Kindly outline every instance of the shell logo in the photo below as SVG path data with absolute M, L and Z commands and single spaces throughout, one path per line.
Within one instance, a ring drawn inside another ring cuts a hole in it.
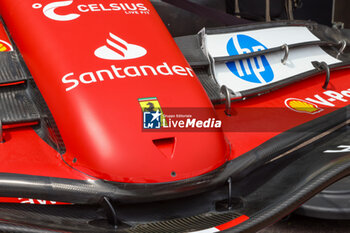
M 323 111 L 323 109 L 319 108 L 317 105 L 307 101 L 295 98 L 290 98 L 285 100 L 285 105 L 290 109 L 296 112 L 302 113 L 315 114 L 319 113 Z
M 4 52 L 13 51 L 13 49 L 11 45 L 9 43 L 2 40 L 0 40 L 0 52 Z

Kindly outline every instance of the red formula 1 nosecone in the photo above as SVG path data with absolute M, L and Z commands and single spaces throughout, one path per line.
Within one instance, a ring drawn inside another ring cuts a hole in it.
M 114 1 L 108 0 L 85 1 L 81 0 L 68 1 L 42 0 L 1 0 L 1 14 L 56 122 L 66 147 L 66 152 L 62 157 L 69 165 L 94 177 L 111 181 L 131 183 L 152 183 L 167 182 L 190 178 L 207 173 L 224 164 L 230 151 L 222 132 L 143 132 L 142 115 L 139 99 L 155 97 L 163 108 L 189 108 L 193 107 L 207 109 L 209 115 L 214 115 L 213 107 L 203 88 L 163 24 L 150 2 L 143 0 Z M 171 147 L 172 156 L 164 156 L 165 147 Z

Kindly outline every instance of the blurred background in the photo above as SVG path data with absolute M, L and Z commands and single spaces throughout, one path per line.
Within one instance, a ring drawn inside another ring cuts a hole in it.
M 292 0 L 294 19 L 301 20 L 311 20 L 331 27 L 333 26 L 339 28 L 350 28 L 350 15 L 348 12 L 350 5 L 350 0 Z M 204 17 L 176 7 L 164 2 L 161 0 L 150 0 L 157 9 L 173 36 L 178 36 L 192 34 L 196 33 L 204 27 L 210 27 L 223 26 L 220 22 L 212 19 L 208 17 Z M 265 21 L 265 0 L 190 0 L 189 1 L 227 13 L 239 15 L 245 18 L 256 21 Z M 280 20 L 287 19 L 287 16 L 285 6 L 285 0 L 270 0 L 270 7 L 272 20 Z M 239 9 L 239 13 L 237 13 L 236 5 L 236 1 L 238 2 Z M 181 28 L 177 27 L 181 24 Z

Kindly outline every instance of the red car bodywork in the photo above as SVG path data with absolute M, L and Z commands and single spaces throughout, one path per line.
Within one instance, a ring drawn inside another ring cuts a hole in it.
M 4 157 L 0 168 L 2 172 L 75 179 L 100 179 L 128 183 L 156 183 L 176 181 L 195 177 L 214 170 L 228 161 L 240 156 L 282 132 L 321 116 L 347 104 L 350 92 L 345 92 L 350 85 L 346 72 L 339 71 L 332 74 L 331 89 L 325 94 L 320 84 L 325 77 L 321 75 L 266 95 L 234 104 L 237 114 L 233 117 L 226 117 L 221 105 L 214 108 L 203 88 L 150 3 L 142 0 L 130 1 L 116 5 L 109 1 L 97 4 L 88 4 L 84 1 L 76 1 L 67 6 L 58 8 L 52 12 L 62 15 L 78 14 L 77 18 L 67 21 L 58 21 L 45 16 L 42 9 L 53 1 L 41 1 L 38 6 L 37 1 L 2 0 L 0 12 L 37 85 L 49 107 L 53 115 L 66 147 L 66 153 L 61 156 L 38 137 L 32 129 L 26 128 L 5 131 L 6 143 L 0 145 L 1 153 Z M 223 122 L 223 132 L 143 132 L 142 127 L 142 116 L 138 98 L 156 97 L 163 108 L 205 108 L 210 116 L 218 116 Z M 135 44 L 146 49 L 147 54 L 139 58 L 123 60 L 108 60 L 99 58 L 93 54 L 96 49 L 106 44 L 110 32 L 131 44 Z M 325 110 L 316 114 L 308 114 L 293 111 L 286 106 L 285 101 L 290 98 L 314 98 L 310 93 L 326 100 Z M 175 138 L 175 148 L 171 158 L 164 156 L 153 141 L 166 138 Z M 276 108 L 282 109 L 278 115 L 248 114 L 243 109 Z M 260 125 L 271 127 L 278 130 L 256 132 Z M 142 66 L 152 66 L 157 74 L 150 69 L 145 72 Z M 112 66 L 118 70 L 113 79 L 109 74 L 115 71 Z M 104 76 L 97 76 L 98 71 L 105 71 Z M 340 98 L 332 98 L 335 92 L 339 93 Z M 172 172 L 176 172 L 176 176 L 171 176 Z M 251 128 L 252 132 L 243 129 Z
M 84 78 L 91 84 L 81 84 L 72 90 L 65 91 L 71 85 L 62 83 L 62 77 L 71 73 L 77 80 L 80 74 L 110 69 L 112 65 L 122 68 L 129 66 L 139 67 L 147 65 L 155 68 L 166 63 L 171 67 L 176 66 L 191 69 L 149 1 L 129 1 L 124 3 L 131 8 L 137 4 L 145 10 L 136 15 L 124 10 L 78 12 L 79 6 L 86 5 L 86 1 L 77 1 L 61 10 L 57 9 L 57 13 L 80 12 L 80 17 L 74 20 L 65 22 L 52 20 L 46 17 L 41 10 L 32 7 L 37 1 L 2 1 L 1 9 L 7 9 L 1 13 L 39 88 L 53 114 L 68 152 L 62 158 L 71 166 L 95 178 L 123 182 L 136 182 L 141 183 L 166 182 L 188 178 L 206 173 L 222 165 L 228 158 L 229 152 L 222 133 L 174 133 L 162 134 L 142 132 L 142 116 L 138 98 L 156 96 L 163 107 L 200 107 L 214 110 L 208 97 L 191 70 L 182 76 L 177 74 L 165 75 L 160 74 L 144 76 L 116 78 L 112 80 L 106 75 L 104 81 L 91 82 L 91 75 Z M 106 43 L 109 33 L 114 33 L 128 42 L 146 48 L 147 55 L 138 59 L 115 61 L 99 59 L 94 55 L 94 51 Z M 152 141 L 164 138 L 176 138 L 176 146 L 173 159 L 168 159 L 158 150 Z M 50 176 L 60 177 L 63 175 L 49 168 Z M 43 7 L 52 1 L 41 1 Z M 172 171 L 176 172 L 176 177 L 171 176 Z M 73 158 L 77 158 L 77 162 L 73 164 Z M 58 159 L 54 152 L 52 157 Z M 187 153 L 191 147 L 191 154 Z M 24 171 L 22 167 L 18 169 Z

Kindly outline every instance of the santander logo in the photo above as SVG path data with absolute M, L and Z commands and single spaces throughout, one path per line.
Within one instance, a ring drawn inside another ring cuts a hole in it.
M 189 67 L 176 64 L 169 64 L 168 62 L 164 62 L 156 64 L 134 65 L 124 66 L 123 63 L 118 63 L 112 62 L 115 64 L 110 64 L 109 66 L 99 70 L 80 72 L 72 72 L 68 73 L 62 77 L 62 82 L 65 86 L 65 90 L 68 92 L 80 86 L 92 85 L 95 83 L 110 82 L 116 80 L 129 78 L 160 77 L 195 77 L 194 71 Z M 139 58 L 144 56 L 148 53 L 146 49 L 137 45 L 129 43 L 110 32 L 109 36 L 106 40 L 106 44 L 96 49 L 94 53 L 97 58 L 108 60 L 126 60 Z
M 145 56 L 147 54 L 147 50 L 140 46 L 132 44 L 127 43 L 126 41 L 115 35 L 111 33 L 109 33 L 109 38 L 106 40 L 107 44 L 95 50 L 94 54 L 99 58 L 107 60 L 126 60 L 138 58 Z

